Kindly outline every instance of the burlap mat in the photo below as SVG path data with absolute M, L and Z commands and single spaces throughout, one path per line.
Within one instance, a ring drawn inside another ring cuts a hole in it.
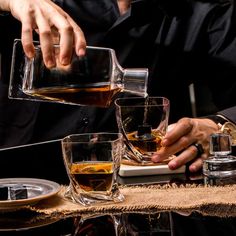
M 41 201 L 37 204 L 28 208 L 29 209 L 36 212 L 49 215 L 60 215 L 65 216 L 77 214 L 103 213 L 110 213 L 149 212 L 149 213 L 165 211 L 175 211 L 189 213 L 194 211 L 199 212 L 204 215 L 218 216 L 223 217 L 236 216 L 236 185 L 224 186 L 203 186 L 189 185 L 185 186 L 167 185 L 162 186 L 156 185 L 147 186 L 122 186 L 120 189 L 125 197 L 125 201 L 120 203 L 99 204 L 99 205 L 87 207 L 69 201 L 63 198 L 63 195 L 65 191 L 65 186 L 63 186 L 60 192 L 56 195 L 50 198 Z

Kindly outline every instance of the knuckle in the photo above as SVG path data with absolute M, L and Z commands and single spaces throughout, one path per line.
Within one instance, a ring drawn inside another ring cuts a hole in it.
M 66 25 L 62 27 L 61 31 L 63 32 L 67 32 L 65 33 L 69 34 L 67 33 L 72 34 L 73 32 L 73 27 L 71 25 L 67 24 Z
M 32 28 L 30 24 L 24 22 L 23 24 L 22 22 L 22 30 L 21 30 L 23 35 L 26 34 L 30 34 L 32 32 Z
M 184 149 L 185 148 L 189 146 L 189 139 L 187 137 L 183 136 L 182 138 L 181 136 L 180 142 Z
M 180 122 L 185 123 L 190 123 L 190 121 L 191 119 L 187 117 L 184 117 L 180 119 Z
M 191 129 L 193 125 L 192 126 L 191 118 L 183 117 L 185 118 L 181 118 L 179 121 L 183 128 L 187 130 Z
M 198 152 L 197 148 L 193 146 L 192 145 L 190 149 L 189 147 L 189 151 L 192 156 L 197 154 Z
M 33 46 L 32 45 L 31 43 L 23 43 L 23 46 L 26 51 L 31 50 Z
M 30 16 L 35 15 L 35 8 L 31 5 L 29 5 L 27 9 L 27 12 Z
M 84 34 L 82 30 L 81 31 L 80 27 L 76 26 L 72 29 L 74 29 L 74 31 L 76 34 L 84 36 Z
M 51 33 L 52 33 L 50 29 L 48 28 L 44 29 L 41 29 L 39 32 L 41 37 L 50 37 Z
M 86 41 L 84 40 L 80 40 L 79 43 L 80 46 L 85 48 L 86 46 Z

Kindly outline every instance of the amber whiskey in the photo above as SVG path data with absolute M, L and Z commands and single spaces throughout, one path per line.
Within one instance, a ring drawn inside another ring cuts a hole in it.
M 120 92 L 121 89 L 117 88 L 113 89 L 109 88 L 111 87 L 107 85 L 106 86 L 89 88 L 88 87 L 84 88 L 72 87 L 57 87 L 45 88 L 23 91 L 27 94 L 31 96 L 39 97 L 40 98 L 63 103 L 69 103 L 83 105 L 90 105 L 100 107 L 108 107 L 111 103 L 113 98 L 116 94 Z
M 111 187 L 112 183 L 113 175 L 113 163 L 111 162 L 97 162 L 89 163 L 84 162 L 82 163 L 73 163 L 71 167 L 70 172 L 72 178 L 75 184 L 79 186 L 80 188 L 81 189 L 87 192 L 96 191 L 109 191 Z
M 158 130 L 151 129 L 151 127 L 149 126 L 140 126 L 138 130 L 127 134 L 128 141 L 132 144 L 135 149 L 139 151 L 142 155 L 150 154 L 156 152 L 161 146 L 161 142 L 163 138 L 163 134 Z

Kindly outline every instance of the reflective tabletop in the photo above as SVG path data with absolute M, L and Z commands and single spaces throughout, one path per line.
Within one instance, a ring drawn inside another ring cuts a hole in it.
M 208 215 L 202 215 L 198 212 L 194 212 L 189 213 L 177 211 L 168 211 L 156 212 L 150 211 L 129 213 L 125 212 L 97 215 L 96 213 L 88 215 L 73 215 L 64 217 L 55 215 L 45 215 L 25 210 L 13 212 L 0 212 L 0 235 L 26 235 L 35 236 L 39 235 L 46 236 L 79 236 L 118 235 L 116 236 L 137 235 L 147 236 L 156 235 L 168 235 L 172 236 L 185 235 L 198 236 L 203 235 L 207 236 L 220 235 L 236 235 L 236 217 L 219 217 Z M 1 161 L 0 170 L 0 178 L 40 178 L 54 181 L 60 184 L 67 184 L 69 183 L 64 166 L 61 152 L 60 141 L 58 140 L 40 144 L 0 150 Z M 183 174 L 142 176 L 143 177 L 119 177 L 119 184 L 124 185 L 157 184 L 161 185 L 173 183 L 177 184 L 196 184 L 203 185 L 206 183 L 213 185 L 223 185 L 223 181 L 205 179 L 202 174 L 190 175 L 188 172 Z M 226 183 L 234 183 L 235 179 L 228 179 Z
M 32 215 L 28 212 L 17 212 L 1 215 L 0 220 L 0 235 L 6 235 L 45 236 L 49 235 L 52 236 L 98 236 L 102 235 L 127 236 L 137 235 L 148 236 L 152 235 L 171 236 L 177 235 L 184 236 L 197 236 L 202 235 L 206 236 L 225 235 L 236 235 L 236 218 L 223 218 L 208 216 L 203 216 L 197 213 L 186 215 L 180 212 L 143 213 L 127 213 L 112 215 L 113 214 L 105 215 L 75 216 L 61 219 L 57 219 L 53 217 L 48 219 L 40 219 L 39 215 Z

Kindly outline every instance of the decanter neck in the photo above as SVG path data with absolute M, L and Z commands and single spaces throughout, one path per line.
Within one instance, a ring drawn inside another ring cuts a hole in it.
M 148 69 L 146 68 L 133 68 L 131 69 L 124 69 L 123 74 L 123 80 L 124 92 L 128 92 L 139 96 L 146 97 L 147 97 L 147 89 L 148 73 Z

